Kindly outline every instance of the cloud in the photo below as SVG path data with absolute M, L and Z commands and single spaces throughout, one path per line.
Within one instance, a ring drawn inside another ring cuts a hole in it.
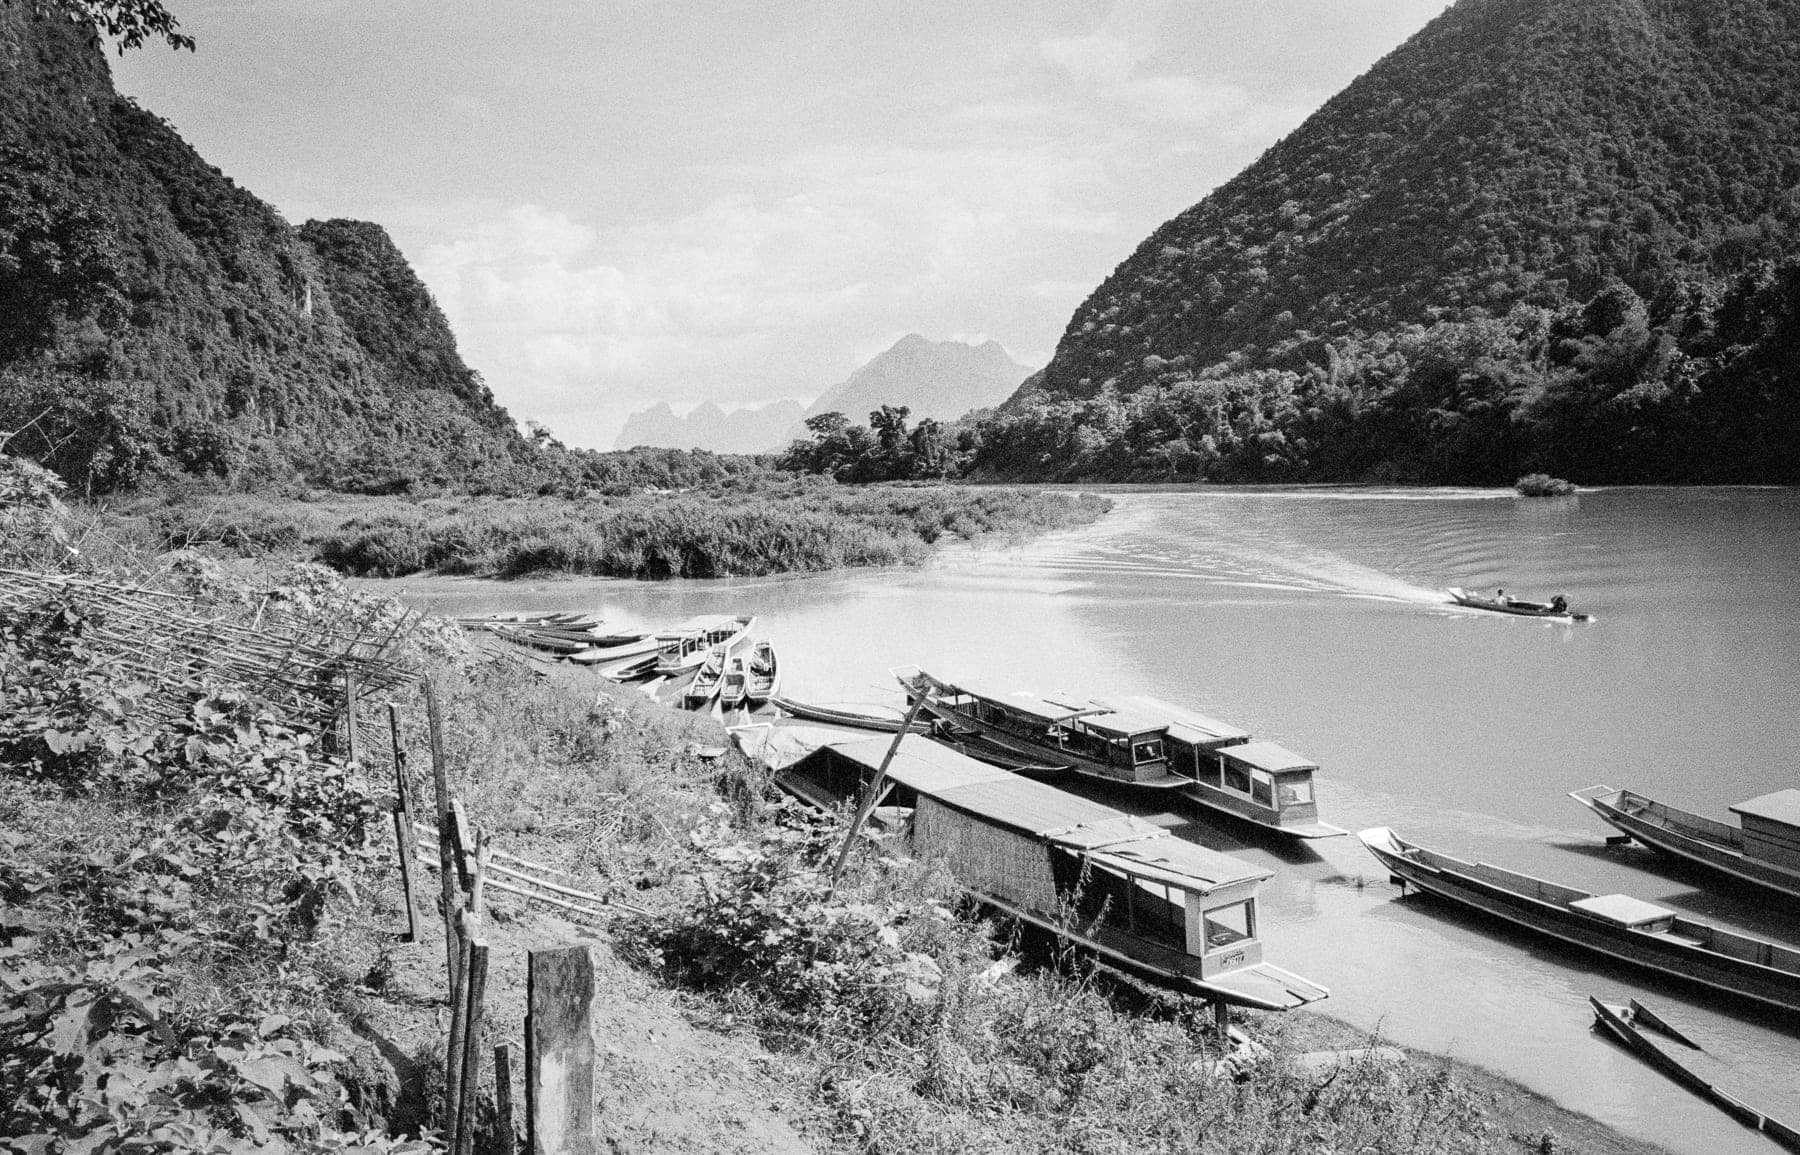
M 1251 104 L 1250 94 L 1237 84 L 1209 81 L 1185 75 L 1163 75 L 1132 80 L 1120 86 L 1120 96 L 1135 115 L 1150 121 L 1203 124 L 1242 114 Z
M 683 215 L 606 230 L 539 204 L 439 210 L 438 236 L 417 258 L 418 268 L 452 322 L 466 355 L 518 417 L 545 420 L 557 413 L 586 413 L 594 444 L 610 439 L 600 426 L 661 399 L 681 405 L 711 397 L 737 403 L 819 392 L 855 368 L 854 351 L 898 325 L 930 331 L 929 317 L 949 314 L 981 326 L 983 307 L 1042 277 L 1030 262 L 1071 238 L 1112 236 L 1121 227 L 1115 210 L 1090 207 L 1106 177 L 1095 161 L 1042 148 L 839 148 L 808 149 L 768 168 L 755 191 L 721 195 Z M 432 213 L 422 206 L 408 214 L 414 220 Z

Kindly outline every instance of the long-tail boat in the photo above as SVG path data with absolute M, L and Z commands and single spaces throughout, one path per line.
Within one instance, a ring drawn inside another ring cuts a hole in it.
M 939 679 L 913 666 L 893 670 L 910 701 L 924 697 L 925 708 L 937 723 L 936 736 L 975 758 L 1033 775 L 1069 773 L 1152 791 L 1172 791 L 1207 808 L 1228 814 L 1280 835 L 1306 839 L 1343 835 L 1343 829 L 1319 821 L 1313 781 L 1318 764 L 1270 742 L 1252 742 L 1247 731 L 1145 696 L 1083 700 L 1067 694 L 1049 698 Z
M 886 762 L 880 797 L 869 806 L 908 831 L 913 854 L 943 863 L 961 888 L 984 904 L 1064 938 L 1110 965 L 1141 979 L 1220 1004 L 1281 1011 L 1327 998 L 1326 988 L 1265 961 L 1258 929 L 1257 886 L 1273 872 L 1176 837 L 1161 827 L 1036 781 L 985 765 L 925 739 L 908 735 L 887 762 L 894 739 L 873 738 L 823 746 L 776 773 L 775 781 L 798 798 L 824 808 L 836 808 L 869 788 Z
M 1800 789 L 1790 788 L 1766 794 L 1729 807 L 1741 820 L 1737 827 L 1661 803 L 1631 791 L 1598 785 L 1569 794 L 1605 821 L 1648 846 L 1752 884 L 1762 886 L 1792 898 L 1800 898 Z
M 671 675 L 701 664 L 706 661 L 712 648 L 722 646 L 728 651 L 742 641 L 754 624 L 755 618 L 751 616 L 708 615 L 694 618 L 658 635 L 663 647 L 658 652 L 654 669 L 657 674 Z
M 1681 979 L 1795 1011 L 1800 1011 L 1800 950 L 1683 917 L 1671 909 L 1622 894 L 1598 895 L 1486 864 L 1468 862 L 1406 842 L 1384 826 L 1361 831 L 1359 838 L 1397 881 L 1487 913 L 1544 935 Z

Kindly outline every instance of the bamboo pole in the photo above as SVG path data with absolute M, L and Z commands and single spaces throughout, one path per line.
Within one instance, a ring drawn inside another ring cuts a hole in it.
M 358 731 L 359 711 L 357 679 L 354 671 L 348 669 L 344 672 L 345 702 L 346 750 L 350 761 L 361 764 L 361 738 Z
M 401 879 L 406 921 L 406 928 L 403 941 L 410 943 L 419 941 L 420 933 L 415 886 L 415 866 L 413 860 L 412 834 L 403 808 L 397 805 L 392 813 L 397 842 L 397 855 Z
M 470 967 L 468 957 L 472 944 L 463 943 L 460 936 L 452 931 L 452 938 L 457 940 L 457 949 L 460 957 L 459 964 L 453 971 L 455 979 L 451 987 L 451 1023 L 445 1058 L 445 1102 L 444 1129 L 453 1151 L 457 1126 L 461 1117 L 462 1070 L 466 1043 Z
M 888 768 L 926 702 L 926 693 L 920 692 L 915 698 L 899 728 L 861 802 L 833 864 L 828 893 L 834 891 L 855 841 L 868 817 L 878 802 L 885 784 Z

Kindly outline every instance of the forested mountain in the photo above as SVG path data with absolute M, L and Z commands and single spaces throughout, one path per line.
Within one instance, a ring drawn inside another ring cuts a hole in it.
M 507 476 L 535 452 L 459 356 L 445 319 L 382 228 L 351 221 L 312 222 L 298 230 L 197 155 L 165 121 L 115 93 L 103 52 L 80 26 L 35 16 L 29 3 L 0 3 L 0 430 L 13 431 L 8 450 L 45 460 L 81 489 L 106 490 L 172 472 L 206 473 L 267 480 L 296 477 L 349 488 L 403 488 L 416 483 Z
M 976 346 L 957 341 L 933 341 L 911 333 L 856 370 L 849 378 L 824 392 L 805 412 L 806 418 L 837 411 L 858 422 L 883 405 L 908 408 L 913 419 L 953 420 L 973 410 L 992 407 L 1007 398 L 1031 371 L 1013 360 L 995 340 Z
M 665 401 L 631 414 L 615 442 L 615 449 L 624 450 L 639 446 L 704 450 L 723 453 L 755 454 L 770 453 L 785 448 L 794 427 L 801 421 L 804 410 L 798 401 L 785 400 L 761 406 L 724 410 L 710 400 L 679 417 Z
M 985 429 L 979 468 L 1012 474 L 1503 481 L 1526 467 L 1550 467 L 1593 480 L 1800 480 L 1800 412 L 1793 346 L 1800 309 L 1800 212 L 1800 8 L 1787 0 L 1460 0 L 1235 178 L 1154 232 L 1075 313 L 1052 361 Z

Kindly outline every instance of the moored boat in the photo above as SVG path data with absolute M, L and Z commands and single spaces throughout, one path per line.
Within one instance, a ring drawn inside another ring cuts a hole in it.
M 1800 1131 L 1770 1117 L 1722 1087 L 1698 1067 L 1705 1048 L 1634 998 L 1625 1005 L 1611 1005 L 1589 996 L 1598 1026 L 1660 1072 L 1710 1101 L 1748 1127 L 1762 1132 L 1789 1150 L 1800 1151 Z
M 1485 595 L 1460 587 L 1449 587 L 1448 592 L 1455 603 L 1466 607 L 1523 616 L 1555 619 L 1580 622 L 1592 620 L 1592 615 L 1582 612 L 1574 612 L 1566 609 L 1566 600 L 1559 595 L 1547 603 Z
M 1152 791 L 1173 791 L 1196 803 L 1285 836 L 1309 839 L 1342 835 L 1346 831 L 1319 821 L 1312 780 L 1318 764 L 1268 742 L 1251 742 L 1247 731 L 1147 697 L 1082 701 L 1070 694 L 1050 698 L 942 680 L 912 666 L 893 671 L 912 702 L 923 698 L 941 740 L 994 765 L 1029 772 L 1066 772 Z
M 780 668 L 778 656 L 772 643 L 766 640 L 758 640 L 755 645 L 746 665 L 747 682 L 745 698 L 750 705 L 760 705 L 771 700 L 777 695 L 780 685 Z
M 1598 785 L 1569 795 L 1607 822 L 1649 847 L 1794 898 L 1800 898 L 1800 789 L 1791 788 L 1767 794 L 1729 807 L 1741 820 L 1737 827 L 1660 803 L 1631 791 Z
M 568 655 L 568 660 L 576 664 L 591 665 L 620 661 L 626 658 L 656 653 L 665 645 L 660 637 L 653 632 L 639 634 L 634 637 L 619 635 L 624 640 L 603 644 L 596 642 Z
M 682 693 L 684 703 L 692 710 L 704 707 L 720 694 L 731 655 L 728 647 L 720 645 L 709 650 L 695 670 L 692 678 Z
M 1474 908 L 1559 940 L 1697 984 L 1800 1012 L 1800 950 L 1684 917 L 1669 908 L 1621 894 L 1599 895 L 1485 864 L 1468 862 L 1406 842 L 1384 826 L 1361 831 L 1359 838 L 1397 881 Z
M 743 707 L 747 700 L 749 684 L 748 659 L 743 654 L 731 654 L 726 658 L 723 676 L 718 685 L 717 692 L 720 706 L 724 709 L 731 710 Z
M 704 663 L 712 648 L 722 646 L 729 651 L 743 640 L 756 620 L 750 616 L 709 615 L 694 618 L 658 635 L 663 647 L 659 650 L 655 670 L 662 674 L 673 674 Z
M 876 808 L 908 830 L 913 854 L 943 862 L 962 889 L 985 904 L 1066 939 L 1122 971 L 1217 1004 L 1286 1011 L 1328 997 L 1327 989 L 1262 960 L 1256 890 L 1272 871 L 1177 838 L 1163 828 L 1105 806 L 991 767 L 914 736 L 905 736 L 890 763 L 885 760 L 895 739 L 867 739 L 824 746 L 776 773 L 776 783 L 807 802 L 831 809 L 859 796 L 886 762 L 887 774 Z
M 784 713 L 804 720 L 842 727 L 889 733 L 897 732 L 905 722 L 901 716 L 886 716 L 832 706 L 807 703 L 775 694 L 769 700 Z M 910 732 L 926 735 L 931 733 L 932 727 L 929 721 L 915 720 Z

